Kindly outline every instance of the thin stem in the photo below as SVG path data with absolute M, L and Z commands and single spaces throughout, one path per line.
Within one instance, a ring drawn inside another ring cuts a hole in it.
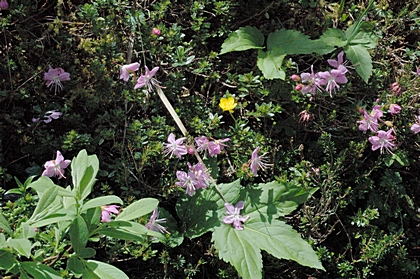
M 368 12 L 371 8 L 373 6 L 374 2 L 375 1 L 371 0 L 368 5 L 366 9 L 360 16 L 357 21 L 355 26 L 351 34 L 347 40 L 350 43 L 357 34 L 360 27 L 362 21 L 364 17 Z

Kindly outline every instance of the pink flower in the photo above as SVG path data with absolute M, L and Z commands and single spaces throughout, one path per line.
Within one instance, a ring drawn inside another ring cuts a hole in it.
M 417 75 L 419 75 L 420 77 L 420 67 L 417 67 L 417 72 L 416 70 Z
M 302 79 L 298 76 L 300 75 L 295 74 L 294 73 L 291 77 L 292 80 L 297 82 L 301 80 Z
M 394 94 L 394 96 L 398 96 L 401 95 L 402 92 L 401 87 L 400 87 L 398 82 L 395 82 L 390 85 L 391 90 Z
M 155 27 L 155 28 L 152 29 L 152 34 L 158 36 L 161 34 L 161 30 L 159 30 L 159 29 Z
M 186 189 L 186 193 L 191 196 L 192 196 L 197 189 L 195 184 L 196 178 L 195 174 L 193 172 L 189 172 L 187 173 L 183 171 L 177 171 L 176 174 L 178 181 L 175 183 L 176 185 Z
M 373 131 L 371 132 L 376 132 L 378 129 L 379 124 L 378 121 L 383 115 L 383 113 L 381 109 L 381 106 L 375 106 L 372 111 L 369 115 L 364 108 L 362 111 L 364 115 L 364 119 L 356 122 L 360 124 L 358 129 L 364 132 L 368 130 Z
M 131 72 L 134 72 L 138 70 L 140 65 L 140 64 L 136 62 L 126 65 L 122 66 L 120 70 L 120 79 L 122 79 L 126 82 L 128 82 L 129 78 Z
M 369 137 L 369 141 L 371 142 L 372 146 L 372 150 L 374 151 L 380 148 L 380 152 L 382 155 L 384 147 L 387 152 L 393 153 L 391 151 L 395 146 L 395 144 L 391 141 L 395 140 L 395 136 L 391 135 L 394 131 L 395 130 L 391 129 L 387 131 L 380 130 L 378 131 L 377 136 L 373 136 Z
M 227 139 L 216 140 L 209 142 L 208 147 L 209 154 L 212 158 L 213 157 L 218 154 L 220 154 L 224 147 L 228 145 L 223 144 L 223 142 L 226 142 L 230 140 L 230 138 L 225 138 Z
M 44 173 L 43 171 L 42 176 L 46 176 L 50 177 L 57 176 L 60 178 L 66 178 L 63 174 L 63 170 L 68 167 L 71 162 L 71 160 L 64 160 L 64 158 L 60 151 L 57 151 L 56 158 L 55 160 L 47 161 L 44 166 L 45 168 Z
M 420 114 L 418 117 L 417 115 L 418 121 L 418 122 L 412 125 L 413 126 L 409 129 L 415 134 L 416 134 L 420 132 Z
M 209 141 L 207 137 L 206 136 L 202 136 L 200 137 L 195 137 L 195 141 L 197 145 L 197 151 L 199 152 L 208 150 L 209 146 Z
M 312 117 L 313 119 L 313 115 L 308 113 L 305 109 L 303 112 L 302 110 L 299 114 L 300 117 L 299 122 L 308 122 Z
M 227 212 L 228 216 L 224 217 L 223 222 L 226 224 L 233 224 L 234 228 L 238 230 L 242 230 L 244 229 L 241 223 L 245 223 L 250 217 L 251 216 L 243 217 L 240 213 L 240 212 L 244 207 L 244 203 L 243 201 L 239 201 L 235 206 L 231 205 L 233 204 L 225 203 L 226 214 Z
M 320 80 L 318 76 L 314 74 L 313 68 L 313 64 L 311 67 L 311 73 L 303 73 L 301 74 L 302 86 L 302 93 L 306 94 L 307 93 L 315 94 L 318 88 L 319 91 L 320 89 Z
M 209 186 L 210 177 L 205 166 L 203 164 L 199 163 L 198 163 L 193 166 L 189 163 L 188 164 L 189 170 L 194 173 L 195 181 L 193 182 L 196 189 L 203 188 L 207 188 L 208 184 Z
M 53 119 L 57 119 L 61 117 L 62 115 L 62 113 L 56 110 L 50 110 L 52 111 L 47 111 L 44 115 L 44 119 L 41 121 L 44 121 L 46 123 L 50 123 Z M 34 118 L 33 117 L 32 122 L 39 122 L 40 120 L 40 118 Z
M 110 222 L 111 220 L 110 215 L 111 213 L 116 214 L 118 214 L 120 206 L 114 205 L 111 205 L 107 206 L 101 206 L 102 211 L 101 214 L 101 220 L 104 222 Z
M 150 72 L 147 66 L 145 66 L 145 74 L 142 75 L 138 78 L 137 83 L 134 88 L 135 89 L 137 89 L 147 85 L 148 91 L 151 92 L 153 91 L 153 86 L 158 86 L 159 88 L 159 84 L 160 82 L 153 78 L 156 73 L 159 69 L 159 67 L 157 67 L 153 68 Z
M 345 66 L 347 63 L 347 61 L 343 62 L 343 60 L 344 52 L 342 51 L 338 54 L 337 59 L 338 60 L 328 59 L 327 61 L 330 65 L 338 70 L 342 71 L 343 75 L 344 74 L 349 71 L 348 70 Z
M 5 0 L 1 0 L 0 3 L 0 10 L 4 10 L 8 9 L 8 5 L 9 6 L 7 1 Z
M 260 156 L 258 155 L 259 147 L 258 147 L 252 152 L 250 168 L 254 176 L 255 176 L 259 175 L 257 173 L 258 169 L 260 169 L 265 170 L 269 165 L 265 162 L 265 158 L 264 158 L 267 153 L 264 153 L 264 154 Z
M 164 149 L 165 155 L 166 157 L 169 153 L 171 159 L 172 155 L 174 155 L 181 159 L 182 155 L 186 155 L 188 153 L 187 149 L 183 144 L 183 140 L 186 139 L 185 137 L 177 139 L 175 139 L 175 136 L 172 132 L 168 137 L 168 143 L 164 143 Z
M 391 114 L 391 115 L 398 114 L 400 113 L 401 109 L 401 107 L 397 104 L 391 104 L 389 108 L 389 110 Z
M 48 72 L 44 73 L 44 78 L 47 82 L 46 83 L 47 87 L 49 87 L 53 84 L 55 88 L 55 92 L 60 91 L 63 87 L 61 81 L 65 81 L 70 80 L 70 74 L 66 72 L 61 68 L 57 68 L 53 69 L 50 65 L 49 68 Z
M 171 234 L 166 230 L 167 229 L 158 223 L 166 223 L 166 218 L 159 219 L 158 220 L 159 216 L 158 208 L 155 208 L 148 223 L 145 225 L 147 229 L 157 232 L 161 231 L 159 232 L 169 234 Z
M 330 71 L 320 72 L 319 71 L 318 76 L 320 79 L 319 84 L 322 85 L 326 85 L 326 86 L 325 90 L 329 92 L 330 93 L 330 97 L 332 97 L 332 92 L 341 87 L 337 84 L 344 84 L 348 82 L 347 77 L 346 79 L 345 73 L 347 70 L 344 66 L 340 65 L 338 69 L 334 69 Z

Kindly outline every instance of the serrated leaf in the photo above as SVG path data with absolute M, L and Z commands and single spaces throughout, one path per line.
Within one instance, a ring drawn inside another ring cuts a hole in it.
M 122 221 L 128 221 L 139 218 L 140 217 L 150 213 L 157 207 L 159 202 L 157 199 L 151 198 L 146 198 L 139 200 L 131 204 L 120 213 L 115 219 L 117 222 L 117 220 Z
M 83 212 L 91 208 L 107 205 L 114 204 L 123 204 L 122 200 L 118 196 L 112 195 L 107 195 L 109 196 L 104 196 L 95 198 L 88 201 L 84 204 L 81 211 Z
M 264 40 L 264 36 L 261 31 L 254 27 L 246 26 L 247 27 L 242 27 L 237 30 L 229 35 L 222 45 L 220 54 L 224 54 L 229 52 L 238 51 L 242 51 L 250 49 L 259 49 L 263 48 Z
M 354 67 L 355 67 L 356 71 L 363 80 L 367 83 L 372 73 L 372 62 L 371 57 L 367 49 L 360 45 L 349 45 L 344 48 L 344 51 L 346 55 L 346 56 L 351 62 Z
M 103 279 L 129 279 L 129 278 L 124 272 L 117 268 L 111 265 L 101 262 L 92 260 L 88 260 L 86 263 L 86 267 L 89 269 L 100 278 Z
M 347 43 L 347 38 L 345 34 L 342 30 L 335 28 L 329 28 L 321 35 L 322 36 L 318 39 L 324 42 L 326 44 L 333 47 L 344 47 Z
M 283 61 L 286 55 L 282 54 L 278 55 L 274 53 L 269 51 L 265 52 L 266 51 L 259 50 L 258 52 L 257 65 L 258 67 L 261 71 L 266 79 L 280 79 L 284 80 L 285 78 L 285 72 L 282 66 Z
M 34 278 L 39 279 L 62 279 L 62 276 L 56 271 L 50 267 L 46 265 L 40 263 L 34 262 L 22 262 L 20 266 L 29 274 Z

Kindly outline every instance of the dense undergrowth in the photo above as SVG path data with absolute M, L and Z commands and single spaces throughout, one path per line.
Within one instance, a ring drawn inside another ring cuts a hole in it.
M 278 259 L 263 251 L 263 278 L 417 278 L 420 274 L 418 261 L 420 244 L 419 219 L 420 189 L 419 136 L 410 129 L 418 121 L 420 76 L 417 72 L 419 50 L 420 5 L 414 1 L 375 1 L 364 20 L 375 26 L 371 32 L 379 38 L 376 47 L 368 50 L 373 62 L 372 74 L 367 84 L 349 64 L 348 82 L 330 96 L 327 91 L 309 95 L 297 90 L 292 75 L 328 68 L 327 59 L 335 59 L 341 49 L 325 55 L 317 54 L 287 55 L 283 62 L 287 79 L 266 79 L 257 66 L 257 52 L 250 50 L 219 55 L 223 43 L 231 33 L 245 26 L 255 26 L 266 36 L 279 29 L 296 30 L 317 40 L 328 28 L 348 29 L 367 8 L 368 1 L 259 1 L 233 0 L 229 1 L 181 0 L 134 1 L 118 0 L 80 1 L 76 0 L 48 1 L 10 0 L 8 10 L 0 10 L 0 60 L 0 178 L 1 210 L 10 223 L 17 223 L 31 214 L 38 196 L 29 190 L 24 196 L 4 193 L 17 186 L 14 178 L 24 182 L 31 175 L 41 175 L 46 161 L 52 160 L 59 149 L 68 160 L 84 149 L 98 157 L 101 166 L 91 196 L 116 195 L 127 204 L 148 197 L 159 199 L 159 205 L 182 226 L 182 221 L 175 211 L 176 203 L 186 195 L 177 185 L 176 171 L 188 168 L 185 160 L 171 159 L 162 152 L 169 133 L 182 137 L 173 119 L 155 92 L 133 88 L 137 80 L 121 81 L 119 77 L 121 65 L 139 61 L 142 74 L 144 67 L 161 67 L 155 77 L 160 81 L 166 95 L 189 132 L 188 144 L 201 135 L 216 139 L 230 138 L 224 152 L 207 160 L 218 183 L 231 183 L 239 178 L 246 187 L 271 181 L 286 181 L 306 189 L 319 188 L 298 210 L 282 218 L 307 240 L 320 258 L 325 271 L 302 266 L 297 263 Z M 105 237 L 91 245 L 96 251 L 95 259 L 117 266 L 132 278 L 234 278 L 238 276 L 234 268 L 218 258 L 210 232 L 193 239 L 185 238 L 180 246 L 152 241 L 123 241 Z M 374 133 L 359 130 L 364 108 L 369 114 L 376 104 L 382 107 L 381 130 L 394 129 L 396 147 L 391 152 L 373 151 L 369 139 Z M 247 163 L 256 146 L 268 153 L 270 168 L 254 177 Z M 48 89 L 43 78 L 49 67 L 62 68 L 70 74 L 70 80 L 63 81 L 63 90 Z M 233 96 L 238 105 L 231 114 L 219 108 L 220 98 Z M 49 122 L 31 121 L 52 110 L 62 112 L 62 116 Z M 64 258 L 51 264 L 69 279 Z M 54 182 L 65 187 L 71 183 L 70 175 Z M 391 103 L 402 107 L 399 113 L 389 113 Z M 53 229 L 44 233 L 53 237 Z

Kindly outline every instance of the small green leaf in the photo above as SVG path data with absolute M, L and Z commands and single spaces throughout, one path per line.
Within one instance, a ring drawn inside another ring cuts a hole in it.
M 270 51 L 264 52 L 266 51 L 259 50 L 258 52 L 258 56 L 257 65 L 258 67 L 261 71 L 266 79 L 280 79 L 284 80 L 285 78 L 285 72 L 282 66 L 283 61 L 286 55 L 284 54 L 280 55 L 276 55 L 276 54 Z
M 1 269 L 5 270 L 9 269 L 17 262 L 12 252 L 5 250 L 0 249 L 0 271 Z
M 96 250 L 92 248 L 88 247 L 86 248 L 85 248 L 78 253 L 78 256 L 81 258 L 86 258 L 84 259 L 94 257 L 96 254 Z
M 89 269 L 100 278 L 103 279 L 129 279 L 129 278 L 124 272 L 117 268 L 111 265 L 101 262 L 92 260 L 88 260 L 85 266 Z
M 360 45 L 349 45 L 344 48 L 344 51 L 346 55 L 346 56 L 351 62 L 355 68 L 360 77 L 367 83 L 372 73 L 372 62 L 371 57 L 367 49 Z
M 20 266 L 29 274 L 34 278 L 39 279 L 62 279 L 62 276 L 56 271 L 50 267 L 46 265 L 40 263 L 34 262 L 22 262 Z
M 120 213 L 115 219 L 116 220 L 124 221 L 128 221 L 139 218 L 140 217 L 150 213 L 158 206 L 158 200 L 153 198 L 146 198 L 139 200 L 131 204 Z
M 0 229 L 4 230 L 6 233 L 11 234 L 12 234 L 12 230 L 11 230 L 10 226 L 5 218 L 2 214 L 1 212 L 0 214 Z
M 264 36 L 261 31 L 254 27 L 246 26 L 247 27 L 242 27 L 237 30 L 229 35 L 222 45 L 220 54 L 224 54 L 229 52 L 238 51 L 242 51 L 250 49 L 259 49 L 263 48 L 264 40 Z
M 123 204 L 122 200 L 117 196 L 113 195 L 107 195 L 109 196 L 104 196 L 95 198 L 88 201 L 84 204 L 81 211 L 84 212 L 89 209 L 95 207 L 113 204 Z
M 70 226 L 70 230 L 69 231 L 70 238 L 74 251 L 77 253 L 81 252 L 85 247 L 88 241 L 88 229 L 86 224 L 84 220 L 81 216 L 77 216 L 74 220 Z
M 8 239 L 7 241 L 8 245 L 9 245 L 21 255 L 25 256 L 25 257 L 29 258 L 31 254 L 31 242 L 27 239 Z

